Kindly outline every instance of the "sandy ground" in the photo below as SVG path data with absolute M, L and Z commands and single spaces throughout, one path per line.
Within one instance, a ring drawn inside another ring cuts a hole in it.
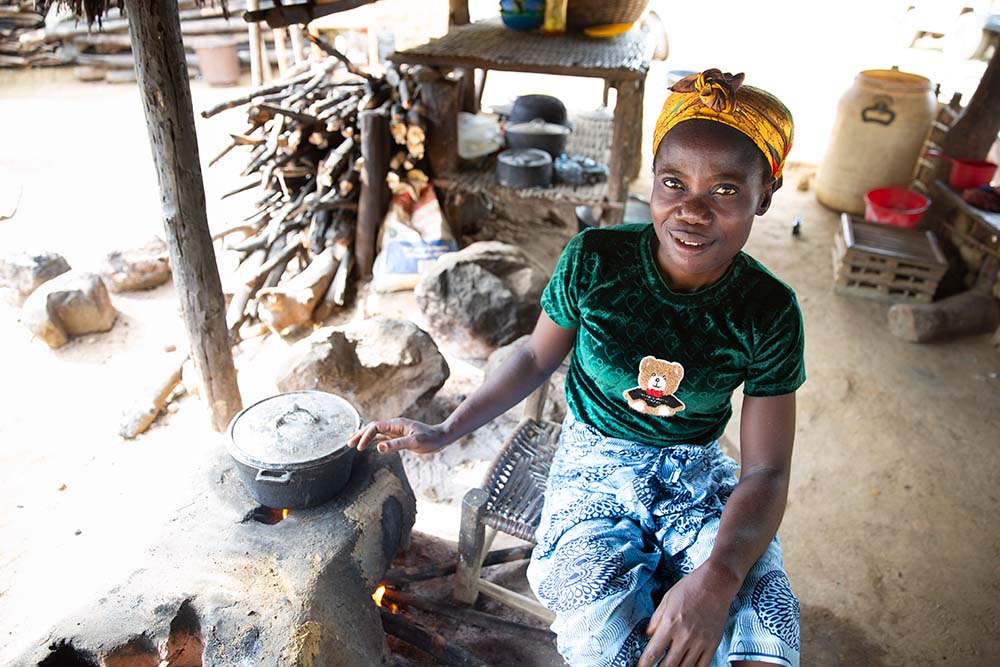
M 720 21 L 716 2 L 679 12 L 670 61 L 655 64 L 648 79 L 646 125 L 653 122 L 668 70 L 717 66 L 759 73 L 754 82 L 779 92 L 798 118 L 798 138 L 785 186 L 753 233 L 747 249 L 797 290 L 806 320 L 808 381 L 800 392 L 798 435 L 788 510 L 781 532 L 789 575 L 802 604 L 803 654 L 808 665 L 997 664 L 1000 660 L 1000 519 L 998 435 L 1000 431 L 1000 356 L 986 335 L 922 347 L 903 343 L 887 333 L 885 304 L 835 296 L 831 290 L 830 244 L 838 217 L 795 186 L 821 157 L 837 99 L 859 69 L 897 64 L 940 80 L 943 91 L 972 91 L 984 64 L 947 62 L 931 46 L 899 52 L 873 38 L 887 10 L 852 1 L 837 4 L 836 16 L 809 16 L 793 2 L 776 3 L 784 12 L 780 27 L 763 25 L 750 9 L 728 9 Z M 53 622 L 113 585 L 138 562 L 186 495 L 185 452 L 224 445 L 196 400 L 185 399 L 140 440 L 126 443 L 116 435 L 120 413 L 171 358 L 166 347 L 185 343 L 171 286 L 113 297 L 120 317 L 111 333 L 84 337 L 55 352 L 29 337 L 10 308 L 0 308 L 0 359 L 7 381 L 0 385 L 0 470 L 0 664 L 6 664 Z M 106 251 L 143 240 L 161 229 L 158 194 L 137 87 L 80 84 L 66 71 L 0 73 L 0 188 L 22 192 L 17 217 L 0 223 L 0 250 L 41 249 L 61 252 L 75 268 L 96 268 Z M 440 553 L 456 536 L 460 493 L 477 482 L 503 427 L 441 455 L 435 466 L 412 467 L 421 498 L 418 528 Z M 543 88 L 583 109 L 600 99 L 600 85 L 506 74 L 491 78 L 486 104 Z M 273 367 L 288 343 L 271 338 L 265 346 L 246 349 L 237 360 L 245 403 L 273 393 Z M 229 157 L 205 174 L 211 223 L 222 224 L 247 208 L 246 198 L 220 203 L 217 196 L 234 185 L 239 158 Z M 237 111 L 198 123 L 203 163 L 224 144 L 226 133 L 242 126 Z M 479 382 L 482 366 L 451 358 L 453 377 L 443 392 L 445 404 Z M 235 93 L 192 82 L 196 110 Z M 406 296 L 367 303 L 367 311 L 413 313 Z M 789 234 L 795 216 L 804 219 L 801 237 Z M 639 179 L 633 190 L 648 194 L 648 179 Z M 544 651 L 523 664 L 546 664 Z M 510 568 L 501 576 L 514 580 L 520 571 Z

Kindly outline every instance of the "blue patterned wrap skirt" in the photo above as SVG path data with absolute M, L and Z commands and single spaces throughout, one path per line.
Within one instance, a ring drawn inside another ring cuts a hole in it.
M 711 555 L 724 505 L 737 483 L 737 463 L 722 452 L 717 442 L 707 446 L 683 445 L 660 448 L 605 436 L 592 427 L 567 416 L 550 472 L 537 541 L 527 573 L 532 588 L 542 603 L 557 615 L 553 627 L 560 653 L 571 667 L 603 666 L 634 667 L 647 641 L 644 631 L 659 599 L 675 582 L 702 564 Z M 782 566 L 780 546 L 776 537 L 746 578 L 729 611 L 729 621 L 711 666 L 724 667 L 733 661 L 752 660 L 790 667 L 799 665 L 799 607 Z

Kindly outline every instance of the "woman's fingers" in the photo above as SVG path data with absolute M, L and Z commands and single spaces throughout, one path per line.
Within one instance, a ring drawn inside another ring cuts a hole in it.
M 654 667 L 667 650 L 671 643 L 669 635 L 665 631 L 660 633 L 652 635 L 637 664 L 637 667 Z

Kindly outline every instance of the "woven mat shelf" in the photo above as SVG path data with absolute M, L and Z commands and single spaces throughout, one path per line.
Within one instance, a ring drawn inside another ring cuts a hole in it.
M 843 294 L 894 302 L 901 301 L 931 302 L 948 265 L 933 232 L 903 229 L 862 220 L 844 213 L 842 217 L 842 228 L 835 238 L 832 252 L 835 278 L 834 291 Z
M 547 188 L 530 188 L 516 189 L 503 186 L 498 183 L 495 176 L 495 159 L 489 159 L 480 169 L 463 171 L 446 175 L 439 179 L 435 179 L 435 186 L 458 190 L 467 193 L 481 193 L 489 196 L 498 194 L 529 199 L 533 198 L 564 202 L 569 204 L 595 206 L 604 204 L 608 190 L 607 183 L 581 186 L 558 185 Z
M 593 39 L 581 35 L 547 36 L 511 30 L 505 27 L 498 18 L 454 27 L 446 35 L 419 46 L 391 54 L 388 59 L 398 63 L 420 64 L 438 66 L 529 72 L 620 80 L 645 78 L 653 46 L 638 27 L 633 27 L 629 32 L 610 39 Z

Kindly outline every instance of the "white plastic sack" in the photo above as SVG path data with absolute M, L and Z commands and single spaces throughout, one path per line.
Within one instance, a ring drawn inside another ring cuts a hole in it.
M 419 177 L 413 177 L 407 182 L 390 183 L 393 191 L 392 199 L 379 233 L 378 246 L 379 251 L 373 266 L 373 288 L 379 292 L 385 292 L 412 289 L 417 285 L 423 272 L 443 254 L 457 250 L 457 245 L 451 234 L 439 205 L 433 185 Z

